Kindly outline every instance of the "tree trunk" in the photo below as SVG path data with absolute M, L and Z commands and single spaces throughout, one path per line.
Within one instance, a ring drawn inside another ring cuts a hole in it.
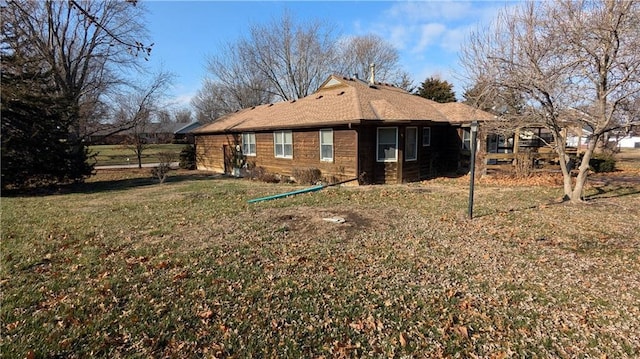
M 578 173 L 576 177 L 575 184 L 572 183 L 571 170 L 567 164 L 568 161 L 559 161 L 562 169 L 564 188 L 564 200 L 575 204 L 580 203 L 584 203 L 583 196 L 583 192 L 586 182 L 590 165 L 590 161 L 597 145 L 598 138 L 590 138 L 585 152 L 578 168 Z M 568 158 L 563 148 L 558 147 L 558 152 L 562 158 Z
M 571 169 L 569 165 L 570 161 L 569 157 L 566 153 L 564 146 L 558 146 L 557 151 L 559 157 L 559 161 L 561 169 L 563 176 L 563 184 L 564 194 L 563 199 L 564 201 L 571 200 L 572 193 L 572 184 Z

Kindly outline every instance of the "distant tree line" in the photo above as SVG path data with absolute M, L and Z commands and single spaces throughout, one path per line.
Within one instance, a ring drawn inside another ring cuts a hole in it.
M 368 79 L 370 64 L 375 64 L 376 81 L 390 83 L 409 90 L 413 82 L 408 74 L 401 69 L 397 49 L 380 37 L 372 34 L 339 38 L 330 24 L 318 21 L 308 22 L 298 22 L 286 11 L 282 17 L 267 24 L 255 24 L 250 26 L 247 35 L 239 40 L 225 45 L 208 58 L 208 76 L 192 102 L 197 118 L 203 122 L 209 122 L 223 115 L 240 109 L 278 101 L 288 101 L 310 95 L 332 73 L 363 79 Z

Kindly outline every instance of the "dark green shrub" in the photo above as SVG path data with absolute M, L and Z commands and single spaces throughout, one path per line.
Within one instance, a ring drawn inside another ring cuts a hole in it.
M 179 157 L 179 167 L 182 169 L 192 170 L 196 169 L 196 154 L 195 147 L 191 145 L 186 145 L 181 151 Z
M 594 172 L 598 173 L 611 172 L 615 171 L 616 160 L 613 155 L 609 154 L 596 154 L 590 159 L 589 163 Z

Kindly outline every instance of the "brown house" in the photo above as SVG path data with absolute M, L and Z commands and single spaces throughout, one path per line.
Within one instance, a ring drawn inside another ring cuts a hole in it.
M 360 183 L 397 183 L 410 182 L 468 169 L 469 143 L 469 124 L 474 120 L 484 121 L 493 119 L 492 115 L 460 103 L 441 104 L 412 94 L 388 84 L 374 83 L 332 75 L 312 95 L 293 101 L 262 105 L 232 113 L 194 131 L 199 169 L 230 173 L 239 154 L 252 166 L 259 166 L 272 173 L 289 176 L 297 169 L 319 169 L 326 180 L 341 180 L 360 177 Z

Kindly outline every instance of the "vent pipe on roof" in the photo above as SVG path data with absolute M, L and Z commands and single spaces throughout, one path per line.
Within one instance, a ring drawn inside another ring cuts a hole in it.
M 373 63 L 371 63 L 369 67 L 370 71 L 369 85 L 373 86 L 374 84 L 375 86 L 375 64 Z

